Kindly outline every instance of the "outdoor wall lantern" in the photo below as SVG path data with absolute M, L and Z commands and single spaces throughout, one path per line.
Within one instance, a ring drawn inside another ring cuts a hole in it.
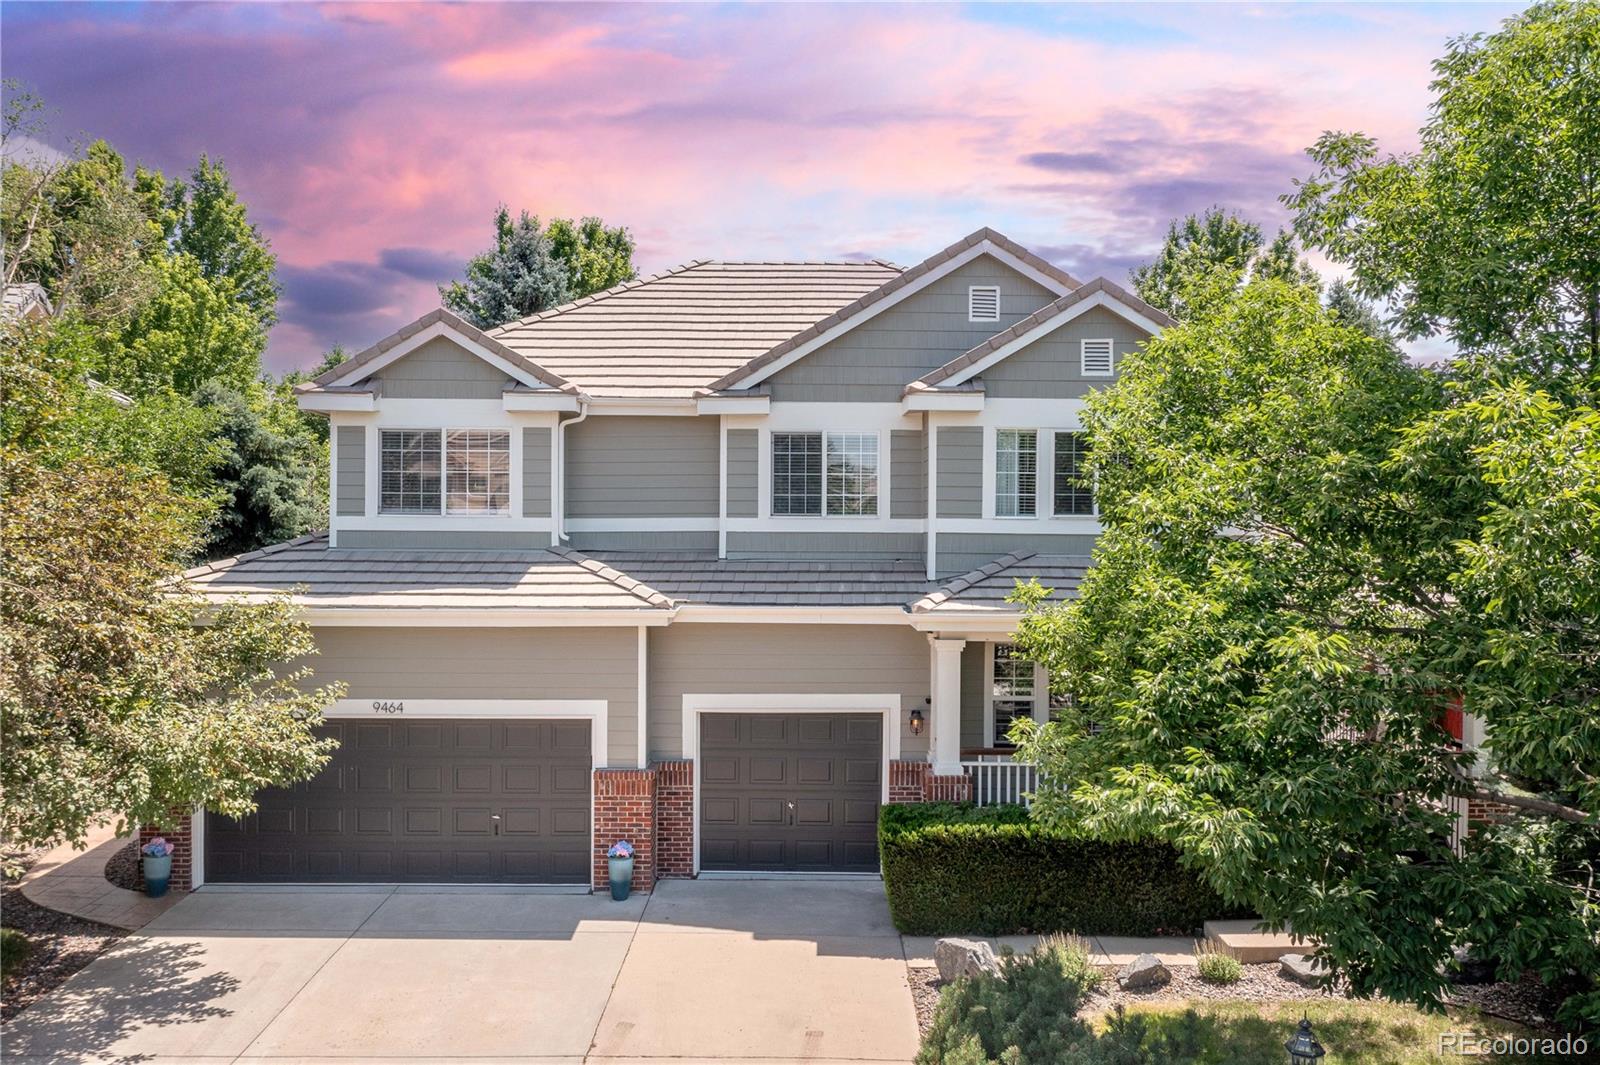
M 1288 1052 L 1290 1065 L 1317 1065 L 1318 1060 L 1325 1056 L 1326 1051 L 1316 1039 L 1308 1018 L 1304 1015 L 1293 1038 L 1284 1044 Z
M 913 708 L 910 714 L 909 721 L 909 727 L 910 731 L 913 736 L 920 736 L 923 731 L 925 723 L 925 718 L 921 708 Z

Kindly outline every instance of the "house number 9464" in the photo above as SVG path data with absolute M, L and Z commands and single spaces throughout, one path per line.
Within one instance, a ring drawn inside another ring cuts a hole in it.
M 372 706 L 373 713 L 384 714 L 404 714 L 404 705 L 403 701 L 373 701 Z

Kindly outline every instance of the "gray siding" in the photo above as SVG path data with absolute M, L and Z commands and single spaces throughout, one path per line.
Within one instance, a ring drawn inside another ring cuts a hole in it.
M 696 417 L 596 416 L 567 430 L 564 441 L 566 469 L 566 513 L 570 518 L 599 517 L 640 518 L 661 517 L 716 517 L 718 513 L 719 420 Z
M 522 512 L 524 517 L 549 517 L 551 513 L 551 447 L 552 429 L 525 426 L 522 431 Z
M 960 714 L 960 743 L 963 748 L 972 748 L 989 746 L 985 741 L 983 724 L 984 704 L 986 649 L 985 643 L 977 641 L 968 641 L 961 655 Z
M 681 623 L 649 632 L 648 699 L 649 746 L 652 759 L 682 758 L 682 698 L 685 693 L 734 693 L 767 694 L 808 693 L 863 694 L 900 693 L 902 708 L 898 722 L 903 759 L 926 757 L 928 732 L 914 738 L 905 725 L 912 707 L 924 708 L 930 692 L 930 655 L 925 635 L 906 626 L 788 625 L 709 625 Z
M 730 429 L 727 433 L 727 512 L 730 517 L 758 517 L 758 449 L 759 431 L 755 429 Z
M 382 382 L 382 395 L 387 398 L 418 399 L 499 399 L 510 380 L 506 373 L 490 365 L 447 338 L 437 337 L 371 377 Z
M 981 377 L 989 396 L 995 398 L 1073 398 L 1109 384 L 1113 378 L 1082 376 L 1080 340 L 1113 338 L 1114 367 L 1149 337 L 1146 332 L 1104 307 L 1096 307 L 987 370 Z
M 730 532 L 727 536 L 727 557 L 731 559 L 865 559 L 888 560 L 921 558 L 925 549 L 925 538 L 922 534 L 825 532 L 811 533 Z
M 926 516 L 925 467 L 926 452 L 923 443 L 923 433 L 919 430 L 892 430 L 890 436 L 890 517 L 895 518 L 922 518 Z
M 304 661 L 316 673 L 312 683 L 345 682 L 351 699 L 603 699 L 608 701 L 609 765 L 636 765 L 637 729 L 637 630 L 633 627 L 576 629 L 538 628 L 447 629 L 326 627 L 314 630 L 320 654 Z
M 949 361 L 1035 311 L 1056 297 L 1053 293 L 991 257 L 982 256 L 799 360 L 771 378 L 773 401 L 898 402 L 906 384 Z M 968 323 L 967 290 L 973 284 L 994 284 L 1000 286 L 1001 318 L 998 322 Z
M 983 482 L 983 430 L 979 427 L 946 427 L 938 427 L 935 438 L 937 443 L 937 516 L 941 518 L 981 518 Z
M 480 531 L 460 530 L 427 531 L 407 530 L 346 530 L 339 531 L 337 546 L 341 548 L 424 550 L 520 550 L 544 548 L 550 546 L 550 533 L 545 531 L 484 530 Z
M 717 533 L 713 531 L 657 531 L 653 532 L 569 532 L 566 543 L 574 549 L 582 551 L 693 551 L 715 554 L 717 547 Z
M 965 573 L 982 566 L 1002 555 L 1013 552 L 1031 552 L 1043 554 L 1090 556 L 1097 536 L 1087 534 L 1056 534 L 1020 531 L 1013 533 L 939 533 L 937 541 L 937 570 L 941 578 Z
M 365 512 L 366 430 L 364 426 L 337 426 L 335 437 L 337 499 L 335 512 L 340 516 L 363 516 Z

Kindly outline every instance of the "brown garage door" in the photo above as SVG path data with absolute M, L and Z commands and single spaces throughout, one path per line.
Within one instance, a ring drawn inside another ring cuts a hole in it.
M 881 714 L 702 714 L 700 719 L 701 797 L 701 868 L 707 870 L 876 872 L 876 822 L 881 793 Z
M 289 788 L 261 791 L 258 811 L 241 821 L 208 815 L 205 844 L 205 880 L 219 882 L 464 882 L 587 883 L 590 875 L 590 725 L 588 721 L 440 720 L 342 721 L 319 730 L 341 742 L 330 763 L 316 778 Z

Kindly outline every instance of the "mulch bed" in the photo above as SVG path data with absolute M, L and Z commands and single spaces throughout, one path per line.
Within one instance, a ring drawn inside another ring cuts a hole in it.
M 1120 1005 L 1192 1001 L 1239 1001 L 1259 1003 L 1311 1000 L 1341 995 L 1297 984 L 1278 975 L 1279 964 L 1275 962 L 1245 965 L 1241 980 L 1231 985 L 1215 985 L 1202 980 L 1193 966 L 1170 966 L 1171 981 L 1163 987 L 1133 991 L 1118 988 L 1115 976 L 1119 966 L 1101 966 L 1106 980 L 1086 998 L 1081 1012 L 1086 1015 L 1103 1014 Z M 1473 1010 L 1532 1028 L 1549 1029 L 1555 1005 L 1551 990 L 1534 980 L 1457 987 L 1448 1002 L 1453 1007 Z M 928 1033 L 943 985 L 935 968 L 908 968 L 908 978 L 921 1034 Z
M 0 981 L 0 1021 L 8 1021 L 37 999 L 55 988 L 127 933 L 123 930 L 80 919 L 38 906 L 24 896 L 13 879 L 7 878 L 0 892 L 0 913 L 5 927 L 17 929 L 27 937 L 31 947 L 25 958 Z M 35 854 L 20 859 L 24 870 L 36 858 Z
M 107 863 L 105 869 L 105 877 L 112 885 L 141 893 L 144 889 L 142 878 L 138 839 L 130 839 L 125 847 L 117 852 Z

